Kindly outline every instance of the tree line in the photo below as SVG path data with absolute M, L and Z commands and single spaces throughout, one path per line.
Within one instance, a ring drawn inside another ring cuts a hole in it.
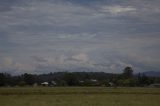
M 116 74 L 100 72 L 59 72 L 44 74 L 36 75 L 38 74 L 30 74 L 26 73 L 21 75 L 13 76 L 7 73 L 0 73 L 0 86 L 32 86 L 35 84 L 39 86 L 41 86 L 41 83 L 46 82 L 50 83 L 49 84 L 53 81 L 57 84 L 53 86 L 119 86 L 134 87 L 143 86 L 147 86 L 154 83 L 160 83 L 160 78 L 158 77 L 149 77 L 144 74 L 140 73 L 136 75 L 133 75 L 133 69 L 130 67 L 125 67 L 122 73 L 120 74 Z

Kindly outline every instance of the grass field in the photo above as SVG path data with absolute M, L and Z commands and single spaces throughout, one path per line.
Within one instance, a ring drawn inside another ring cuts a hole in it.
M 160 89 L 156 88 L 117 88 L 95 87 L 51 87 L 53 88 L 45 87 L 34 87 L 36 88 L 27 87 L 25 88 L 0 88 L 0 106 L 160 106 Z

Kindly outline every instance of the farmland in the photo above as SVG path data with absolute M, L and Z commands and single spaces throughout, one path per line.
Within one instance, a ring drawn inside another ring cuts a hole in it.
M 34 87 L 36 88 L 28 87 L 24 87 L 22 88 L 16 87 L 14 88 L 0 88 L 0 106 L 108 106 L 155 106 L 159 106 L 160 102 L 160 90 L 157 88 L 116 88 L 96 87 L 57 87 L 53 88 L 45 87 Z

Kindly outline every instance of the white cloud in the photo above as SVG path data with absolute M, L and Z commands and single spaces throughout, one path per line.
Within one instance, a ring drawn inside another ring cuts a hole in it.
M 8 72 L 14 74 L 21 74 L 25 72 L 31 73 L 29 72 L 34 73 L 35 67 L 33 64 L 26 63 L 18 62 L 14 60 L 12 59 L 14 58 L 8 57 L 4 57 L 0 62 L 0 71 L 3 71 Z
M 7 57 L 3 59 L 3 61 L 2 65 L 5 67 L 9 67 L 13 65 L 13 60 L 11 58 Z
M 127 13 L 133 12 L 137 10 L 137 9 L 131 6 L 121 6 L 118 5 L 114 6 L 103 6 L 101 11 L 104 12 L 108 13 L 108 12 L 114 15 L 122 14 Z
M 86 62 L 90 59 L 88 57 L 85 53 L 82 53 L 72 56 L 72 58 L 78 61 L 85 62 Z

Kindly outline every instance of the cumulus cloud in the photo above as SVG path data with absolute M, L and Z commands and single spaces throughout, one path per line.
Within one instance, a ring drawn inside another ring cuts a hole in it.
M 88 56 L 86 54 L 82 53 L 72 56 L 72 59 L 79 61 L 85 62 L 88 61 Z
M 18 62 L 14 60 L 10 57 L 6 57 L 2 58 L 2 59 L 0 63 L 0 72 L 5 72 L 3 71 L 8 72 L 12 74 L 21 74 L 25 72 L 32 73 L 34 73 L 35 66 L 31 65 L 33 64 L 26 63 Z
M 6 67 L 8 67 L 12 65 L 13 64 L 13 60 L 10 58 L 7 57 L 3 59 L 3 65 Z

